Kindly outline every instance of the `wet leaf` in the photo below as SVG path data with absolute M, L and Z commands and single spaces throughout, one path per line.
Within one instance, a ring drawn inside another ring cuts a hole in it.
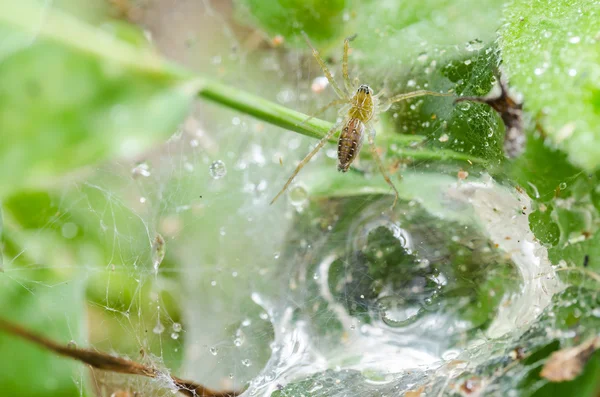
M 243 18 L 252 20 L 264 30 L 273 38 L 280 35 L 285 40 L 296 40 L 298 44 L 302 42 L 299 36 L 301 31 L 307 32 L 315 42 L 319 43 L 340 35 L 344 26 L 344 11 L 347 4 L 352 2 L 347 0 L 322 1 L 318 0 L 286 0 L 274 2 L 266 2 L 259 0 L 236 0 L 235 2 L 239 9 L 239 13 Z
M 600 28 L 600 8 L 595 0 L 531 0 L 510 2 L 505 9 L 506 24 L 502 30 L 501 47 L 506 71 L 512 85 L 524 95 L 524 109 L 539 119 L 545 133 L 553 143 L 567 153 L 571 162 L 587 170 L 597 169 L 600 164 L 600 134 L 597 127 L 600 123 L 600 43 L 598 35 Z

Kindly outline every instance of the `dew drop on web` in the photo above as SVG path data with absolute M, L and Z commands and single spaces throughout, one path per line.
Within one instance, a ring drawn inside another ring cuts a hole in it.
M 304 186 L 299 184 L 292 186 L 289 190 L 288 196 L 291 204 L 297 207 L 303 207 L 307 203 L 308 199 L 308 193 Z
M 224 177 L 227 173 L 227 171 L 226 166 L 224 162 L 220 160 L 215 160 L 217 161 L 212 162 L 209 168 L 209 170 L 210 176 L 214 179 L 220 179 Z

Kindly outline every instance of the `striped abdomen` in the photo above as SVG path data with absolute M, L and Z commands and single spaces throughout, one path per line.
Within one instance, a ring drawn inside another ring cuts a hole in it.
M 338 143 L 338 170 L 342 172 L 346 172 L 359 153 L 363 142 L 363 135 L 365 127 L 362 121 L 356 118 L 352 118 L 344 125 Z

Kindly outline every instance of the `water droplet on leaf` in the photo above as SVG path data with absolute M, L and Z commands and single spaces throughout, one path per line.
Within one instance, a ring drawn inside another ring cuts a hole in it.
M 477 39 L 471 41 L 466 44 L 465 49 L 470 52 L 481 50 L 484 46 L 483 42 L 481 40 Z

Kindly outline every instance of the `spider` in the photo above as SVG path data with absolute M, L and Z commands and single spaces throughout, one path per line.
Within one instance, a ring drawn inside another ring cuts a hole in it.
M 377 115 L 388 110 L 393 103 L 408 99 L 426 95 L 439 96 L 446 96 L 453 95 L 422 90 L 401 94 L 383 100 L 379 98 L 385 93 L 385 89 L 375 95 L 370 87 L 365 84 L 358 84 L 358 79 L 350 80 L 348 70 L 348 61 L 349 43 L 355 36 L 349 37 L 344 40 L 344 47 L 342 63 L 342 70 L 344 85 L 344 90 L 337 84 L 327 66 L 306 34 L 302 32 L 304 38 L 311 49 L 316 60 L 339 99 L 333 101 L 319 110 L 312 116 L 306 119 L 302 124 L 333 106 L 342 105 L 339 111 L 342 120 L 335 123 L 315 147 L 298 165 L 283 187 L 270 203 L 273 204 L 287 189 L 300 170 L 307 164 L 341 127 L 343 127 L 338 140 L 338 171 L 346 172 L 361 150 L 364 135 L 366 130 L 372 155 L 383 177 L 389 186 L 393 189 L 395 195 L 392 210 L 396 204 L 399 194 L 394 184 L 391 180 L 376 149 L 375 142 L 376 133 L 374 126 Z

